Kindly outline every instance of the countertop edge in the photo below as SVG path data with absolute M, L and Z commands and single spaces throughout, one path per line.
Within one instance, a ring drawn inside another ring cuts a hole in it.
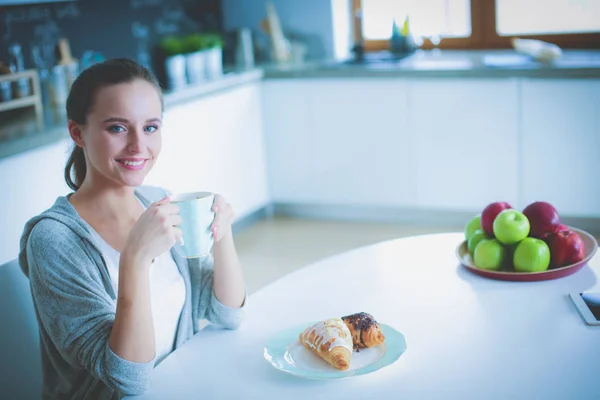
M 288 70 L 266 70 L 264 76 L 266 80 L 287 79 L 326 78 L 438 78 L 502 78 L 561 79 L 600 78 L 600 68 L 577 68 L 556 70 L 552 69 L 523 70 L 501 69 L 489 69 L 417 70 L 394 70 L 358 68 L 339 69 L 331 68 L 309 68 L 304 69 Z
M 69 134 L 66 126 L 63 128 L 56 128 L 35 134 L 32 134 L 14 139 L 9 141 L 0 143 L 0 162 L 4 159 L 30 151 L 34 150 L 38 148 L 56 143 L 64 139 L 69 138 Z
M 233 71 L 224 75 L 220 78 L 212 81 L 207 81 L 197 85 L 191 86 L 172 92 L 165 92 L 163 95 L 164 104 L 166 109 L 185 102 L 196 100 L 205 96 L 210 95 L 234 88 L 247 83 L 258 82 L 264 78 L 264 71 L 261 67 L 243 71 Z
M 542 63 L 511 50 L 444 50 L 440 52 L 420 51 L 395 60 L 386 52 L 375 52 L 362 63 L 355 63 L 352 59 L 342 60 L 335 59 L 305 62 L 297 64 L 262 64 L 266 79 L 306 78 L 338 78 L 359 77 L 390 78 L 394 77 L 427 78 L 447 77 L 458 78 L 552 78 L 600 78 L 600 50 L 565 50 L 560 58 L 550 63 Z

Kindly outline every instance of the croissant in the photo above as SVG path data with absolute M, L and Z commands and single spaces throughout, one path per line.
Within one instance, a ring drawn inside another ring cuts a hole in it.
M 305 347 L 337 369 L 342 370 L 346 370 L 350 367 L 352 352 L 352 337 L 348 328 L 340 318 L 334 318 L 321 321 L 305 329 L 299 336 L 300 341 Z
M 351 333 L 353 342 L 353 347 L 357 350 L 361 348 L 370 348 L 381 344 L 385 341 L 385 337 L 377 321 L 369 314 L 364 312 L 358 313 L 343 317 L 342 319 Z

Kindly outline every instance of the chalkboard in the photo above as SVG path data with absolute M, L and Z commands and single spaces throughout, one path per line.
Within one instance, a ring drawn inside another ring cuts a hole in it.
M 222 31 L 221 0 L 83 0 L 66 2 L 16 6 L 0 6 L 0 60 L 7 60 L 9 44 L 17 42 L 22 45 L 26 68 L 37 68 L 43 63 L 45 68 L 57 62 L 55 50 L 57 41 L 64 37 L 69 40 L 73 57 L 79 59 L 86 50 L 90 50 L 101 53 L 105 58 L 128 57 L 152 67 L 151 55 L 158 42 L 166 35 L 208 31 Z M 35 47 L 37 56 L 33 57 Z
M 33 4 L 38 3 L 54 3 L 64 1 L 70 1 L 68 0 L 0 0 L 0 6 L 15 5 Z M 79 1 L 77 0 L 70 0 L 73 1 Z

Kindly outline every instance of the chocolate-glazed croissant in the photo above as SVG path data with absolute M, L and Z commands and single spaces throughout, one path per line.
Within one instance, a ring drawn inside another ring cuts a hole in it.
M 352 336 L 354 349 L 369 348 L 379 345 L 384 342 L 385 337 L 377 321 L 369 314 L 364 312 L 358 313 L 343 317 L 342 319 L 350 331 Z

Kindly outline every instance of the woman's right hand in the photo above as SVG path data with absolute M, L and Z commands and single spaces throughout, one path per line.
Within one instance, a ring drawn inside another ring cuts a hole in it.
M 182 219 L 179 214 L 179 207 L 175 204 L 170 203 L 170 199 L 168 196 L 154 203 L 141 215 L 129 234 L 124 252 L 145 264 L 150 264 L 154 259 L 170 249 L 176 242 L 181 240 L 182 236 L 182 230 L 178 227 L 181 223 Z

